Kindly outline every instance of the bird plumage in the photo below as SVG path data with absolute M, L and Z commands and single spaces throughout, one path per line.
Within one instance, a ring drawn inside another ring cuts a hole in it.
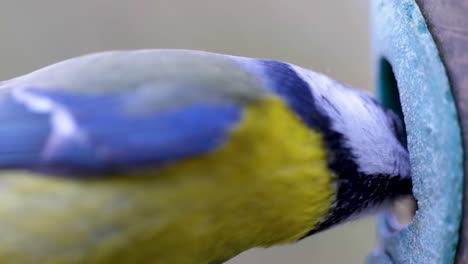
M 0 84 L 0 163 L 0 214 L 3 220 L 0 226 L 0 259 L 16 259 L 18 263 L 56 261 L 98 263 L 134 262 L 167 263 L 210 263 L 222 261 L 252 247 L 263 247 L 294 241 L 347 219 L 390 198 L 410 191 L 408 154 L 399 140 L 395 117 L 364 93 L 354 91 L 321 75 L 290 64 L 270 60 L 245 58 L 197 51 L 168 50 L 106 52 L 68 60 Z

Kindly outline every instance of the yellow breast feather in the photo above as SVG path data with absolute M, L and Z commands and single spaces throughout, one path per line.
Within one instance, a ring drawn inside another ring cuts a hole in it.
M 265 247 L 297 240 L 313 228 L 327 214 L 334 198 L 333 176 L 327 166 L 326 154 L 320 134 L 306 127 L 280 99 L 269 97 L 246 106 L 242 120 L 224 145 L 211 153 L 175 162 L 157 169 L 149 169 L 136 175 L 120 175 L 91 179 L 47 177 L 26 172 L 4 172 L 0 178 L 0 263 L 214 263 L 228 259 L 251 247 Z

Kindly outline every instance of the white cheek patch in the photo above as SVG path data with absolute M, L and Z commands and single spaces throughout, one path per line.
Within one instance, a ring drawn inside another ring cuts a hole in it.
M 332 122 L 332 129 L 343 134 L 346 140 L 343 143 L 350 148 L 362 173 L 371 174 L 409 175 L 409 165 L 405 156 L 408 155 L 395 136 L 390 122 L 384 111 L 380 107 L 376 105 L 368 95 L 359 91 L 355 91 L 336 82 L 323 75 L 301 68 L 297 66 L 291 65 L 298 75 L 308 83 L 319 108 L 329 115 Z

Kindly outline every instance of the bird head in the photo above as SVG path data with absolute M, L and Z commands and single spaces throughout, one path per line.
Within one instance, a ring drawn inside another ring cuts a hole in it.
M 310 71 L 297 66 L 286 64 L 279 64 L 273 61 L 266 61 L 266 67 L 269 76 L 274 76 L 270 84 L 288 103 L 305 124 L 322 134 L 329 169 L 334 178 L 335 188 L 335 198 L 328 214 L 310 234 L 318 232 L 331 226 L 383 207 L 395 198 L 404 195 L 410 195 L 412 191 L 409 156 L 406 145 L 406 137 L 403 124 L 399 117 L 390 110 L 383 107 L 380 103 L 365 92 L 348 87 L 321 74 Z

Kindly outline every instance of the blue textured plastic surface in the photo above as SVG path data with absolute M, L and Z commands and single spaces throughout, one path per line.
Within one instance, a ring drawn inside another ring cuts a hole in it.
M 388 217 L 381 216 L 379 222 L 379 248 L 369 256 L 368 263 L 453 263 L 457 243 L 462 207 L 462 147 L 461 134 L 454 102 L 446 72 L 435 44 L 417 4 L 410 0 L 389 1 L 385 0 L 373 0 L 372 5 L 372 17 L 374 53 L 377 67 L 383 58 L 389 61 L 392 66 L 398 85 L 401 103 L 407 130 L 414 185 L 414 195 L 418 202 L 418 210 L 411 225 L 399 233 L 390 232 Z M 389 105 L 393 102 L 383 102 Z M 380 90 L 381 95 L 386 93 Z

